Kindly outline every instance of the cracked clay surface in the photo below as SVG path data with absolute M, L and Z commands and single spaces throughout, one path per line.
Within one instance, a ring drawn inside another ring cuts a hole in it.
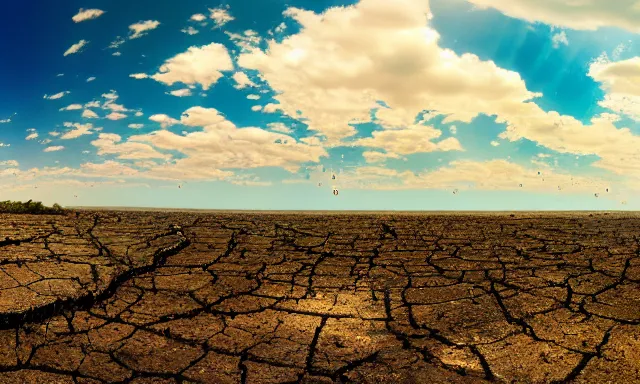
M 526 383 L 627 383 L 640 381 L 640 217 L 620 214 L 510 214 L 432 215 L 278 214 L 163 212 L 84 212 L 67 216 L 0 215 L 0 383 Z

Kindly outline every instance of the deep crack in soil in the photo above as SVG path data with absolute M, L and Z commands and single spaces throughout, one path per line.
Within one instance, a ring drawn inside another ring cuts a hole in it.
M 621 214 L 424 214 L 328 214 L 324 215 L 174 212 L 84 212 L 67 216 L 0 215 L 0 280 L 0 383 L 488 383 L 640 382 L 640 237 L 636 234 L 640 217 Z

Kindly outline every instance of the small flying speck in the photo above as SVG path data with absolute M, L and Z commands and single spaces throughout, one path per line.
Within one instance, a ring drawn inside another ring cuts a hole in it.
M 339 192 L 337 188 L 336 190 L 334 187 L 333 191 L 333 195 L 336 196 L 338 196 Z

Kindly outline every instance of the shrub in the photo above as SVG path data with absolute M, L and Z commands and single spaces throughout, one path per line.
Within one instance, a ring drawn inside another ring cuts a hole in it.
M 45 206 L 40 202 L 33 202 L 31 199 L 26 202 L 14 201 L 6 200 L 8 201 L 0 201 L 0 213 L 30 214 L 64 214 L 65 210 L 57 203 L 50 207 Z

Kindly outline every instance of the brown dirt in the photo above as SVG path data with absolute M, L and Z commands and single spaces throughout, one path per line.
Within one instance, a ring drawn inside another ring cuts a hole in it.
M 0 383 L 480 383 L 489 382 L 546 383 L 559 382 L 627 383 L 640 381 L 640 238 L 636 235 L 640 217 L 620 214 L 494 214 L 436 215 L 334 214 L 314 215 L 290 214 L 167 212 L 83 212 L 66 216 L 0 215 Z

